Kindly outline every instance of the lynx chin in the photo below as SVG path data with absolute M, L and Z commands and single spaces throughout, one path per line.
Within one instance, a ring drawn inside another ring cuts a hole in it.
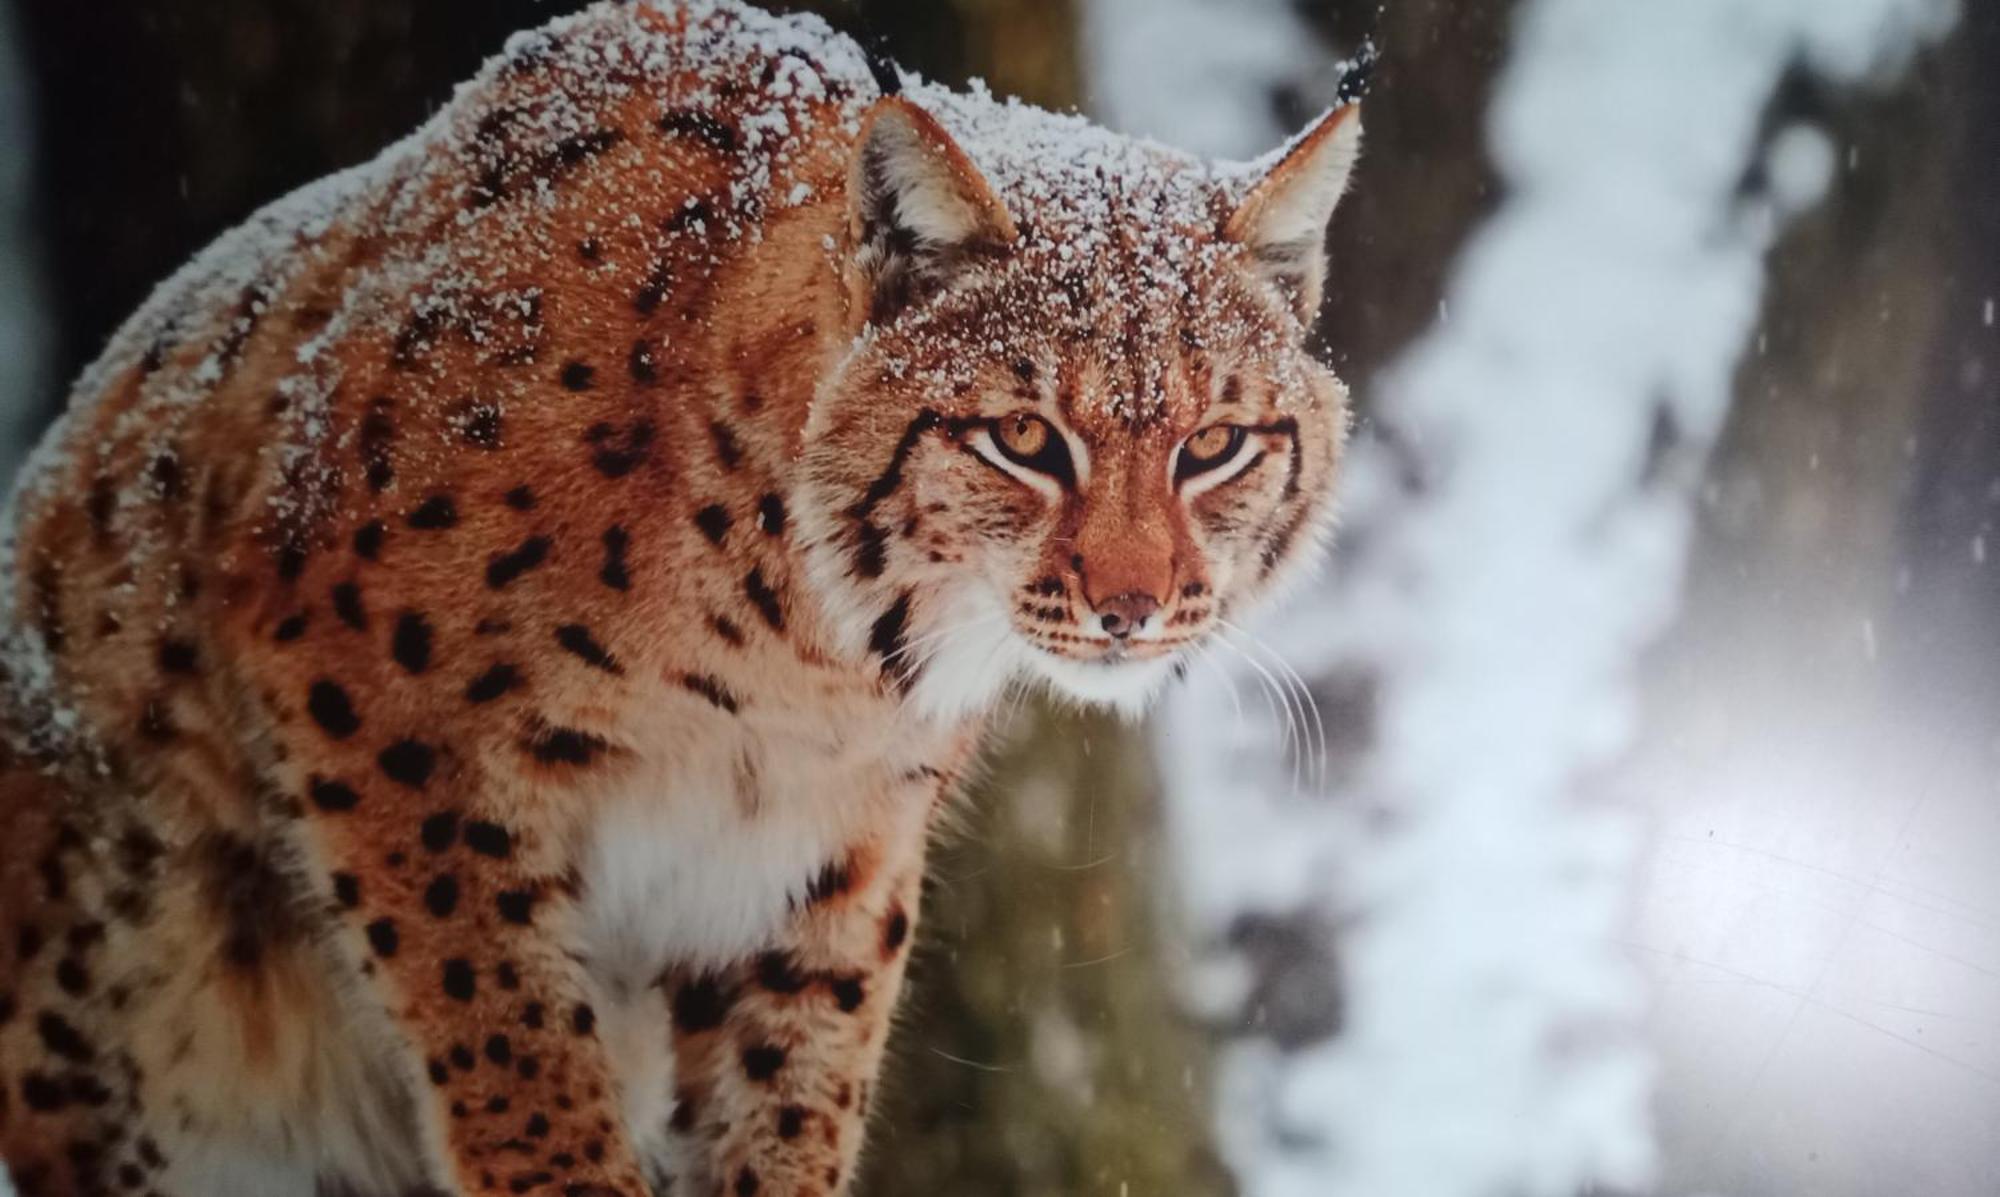
M 1359 150 L 1356 109 L 1338 108 L 1258 165 L 1217 166 L 984 93 L 957 94 L 875 64 L 813 17 L 777 18 L 727 0 L 604 3 L 516 39 L 431 122 L 377 159 L 270 205 L 163 284 L 86 373 L 12 499 L 0 577 L 0 1152 L 25 1197 L 404 1197 L 410 1193 L 836 1195 L 849 1188 L 915 925 L 927 837 L 975 751 L 995 699 L 1023 684 L 1136 713 L 1202 641 L 1295 573 L 1323 539 L 1347 414 L 1345 388 L 1304 346 L 1323 283 L 1323 233 Z

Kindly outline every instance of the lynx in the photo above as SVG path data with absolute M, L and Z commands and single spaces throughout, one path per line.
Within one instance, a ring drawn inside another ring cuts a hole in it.
M 1358 152 L 1356 108 L 1339 107 L 1259 166 L 1217 167 L 1056 114 L 906 78 L 812 18 L 777 18 L 726 0 L 604 4 L 517 38 L 427 126 L 377 159 L 267 207 L 160 287 L 89 370 L 18 487 L 8 519 L 0 637 L 0 1152 L 25 1197 L 388 1197 L 395 1194 L 838 1194 L 849 1188 L 917 919 L 926 841 L 973 759 L 995 699 L 1021 685 L 1137 713 L 1213 630 L 1293 575 L 1325 534 L 1347 392 L 1305 346 L 1323 283 L 1323 233 Z

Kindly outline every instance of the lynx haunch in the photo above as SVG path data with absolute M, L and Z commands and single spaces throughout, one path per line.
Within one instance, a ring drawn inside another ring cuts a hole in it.
M 1006 689 L 1027 684 L 1136 712 L 1207 636 L 1295 571 L 1322 537 L 1346 416 L 1346 391 L 1303 347 L 1322 284 L 1322 235 L 1359 147 L 1355 109 L 1340 108 L 1256 168 L 1219 168 L 1044 112 L 879 71 L 815 18 L 777 18 L 722 0 L 602 5 L 517 39 L 429 125 L 376 160 L 268 207 L 161 287 L 90 370 L 23 480 L 7 522 L 0 690 L 0 1153 L 26 1197 L 465 1193 L 835 1195 L 849 1186 L 916 919 L 926 840 Z

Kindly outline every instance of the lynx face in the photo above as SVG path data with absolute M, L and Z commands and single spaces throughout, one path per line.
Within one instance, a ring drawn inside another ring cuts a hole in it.
M 855 156 L 847 245 L 837 247 L 857 334 L 853 352 L 819 391 L 806 439 L 814 564 L 820 589 L 848 634 L 878 652 L 921 709 L 946 719 L 980 707 L 1012 680 L 1040 680 L 1062 694 L 1135 712 L 1201 643 L 1272 587 L 1318 541 L 1347 416 L 1345 387 L 1303 347 L 1321 284 L 1322 229 L 1354 159 L 1358 129 L 1349 109 L 1332 114 L 1247 190 L 1168 154 L 1052 121 L 1044 142 L 1013 129 L 1000 145 L 972 145 L 1000 182 L 992 186 L 924 108 L 891 102 L 872 113 Z

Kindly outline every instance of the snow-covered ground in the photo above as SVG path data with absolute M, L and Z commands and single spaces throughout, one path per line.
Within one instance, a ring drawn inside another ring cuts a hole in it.
M 1687 0 L 1660 5 L 1531 0 L 1520 13 L 1489 121 L 1490 151 L 1511 195 L 1459 261 L 1438 322 L 1372 390 L 1374 417 L 1423 459 L 1420 490 L 1378 439 L 1358 442 L 1345 475 L 1347 520 L 1358 544 L 1338 574 L 1257 630 L 1307 677 L 1354 672 L 1377 679 L 1376 742 L 1335 796 L 1308 795 L 1281 742 L 1307 712 L 1255 701 L 1277 654 L 1243 644 L 1261 663 L 1224 665 L 1246 694 L 1193 685 L 1166 709 L 1159 743 L 1177 849 L 1175 904 L 1209 963 L 1189 985 L 1194 1002 L 1226 1009 L 1251 985 L 1250 963 L 1221 946 L 1243 915 L 1313 912 L 1341 934 L 1346 1026 L 1338 1036 L 1287 1054 L 1254 1037 L 1230 1049 L 1217 1110 L 1224 1150 L 1248 1197 L 1566 1195 L 1594 1186 L 1642 1190 L 1654 1175 L 1649 1053 L 1638 1034 L 1643 988 L 1614 944 L 1628 908 L 1638 833 L 1634 815 L 1582 797 L 1579 782 L 1631 740 L 1636 659 L 1672 615 L 1690 536 L 1693 488 L 1728 407 L 1732 374 L 1759 309 L 1765 253 L 1784 218 L 1815 200 L 1831 174 L 1833 150 L 1816 130 L 1796 127 L 1760 143 L 1760 121 L 1782 74 L 1797 61 L 1838 82 L 1896 70 L 1913 46 L 1950 26 L 1949 0 Z M 1099 111 L 1125 128 L 1224 152 L 1254 154 L 1279 137 L 1257 95 L 1295 69 L 1305 39 L 1284 4 L 1094 0 L 1093 28 L 1123 32 L 1091 40 Z M 1746 198 L 1738 187 L 1756 155 L 1766 155 L 1768 189 Z

